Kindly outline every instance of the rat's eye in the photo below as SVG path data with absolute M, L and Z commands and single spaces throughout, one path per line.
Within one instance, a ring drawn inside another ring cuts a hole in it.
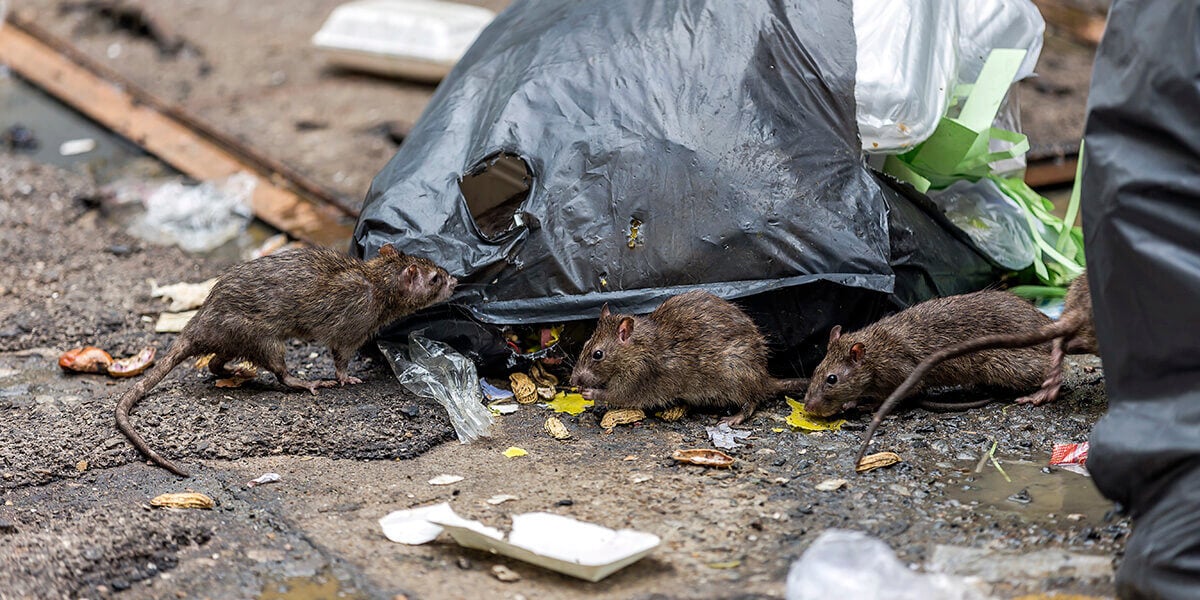
M 604 352 L 601 350 L 595 350 L 592 354 L 592 359 L 598 361 L 604 359 Z
M 830 374 L 826 379 L 826 383 L 829 385 L 833 385 L 837 383 L 838 382 L 838 378 L 836 374 Z
M 440 273 L 437 273 L 433 276 L 432 281 L 435 285 L 436 284 L 440 283 L 441 279 L 441 277 Z

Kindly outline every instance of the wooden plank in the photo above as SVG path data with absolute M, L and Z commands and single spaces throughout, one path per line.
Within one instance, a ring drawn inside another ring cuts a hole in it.
M 183 173 L 200 180 L 221 179 L 242 171 L 251 173 L 258 179 L 252 199 L 252 208 L 258 218 L 298 239 L 312 244 L 332 247 L 345 246 L 352 234 L 352 226 L 345 215 L 334 207 L 318 204 L 275 182 L 271 174 L 246 163 L 228 150 L 175 119 L 136 99 L 125 90 L 70 60 L 40 40 L 14 26 L 0 27 L 0 60 L 18 74 L 92 119 L 132 141 Z
M 1071 184 L 1074 180 L 1077 168 L 1077 156 L 1067 156 L 1057 158 L 1031 162 L 1027 166 L 1024 179 L 1026 184 L 1032 187 Z

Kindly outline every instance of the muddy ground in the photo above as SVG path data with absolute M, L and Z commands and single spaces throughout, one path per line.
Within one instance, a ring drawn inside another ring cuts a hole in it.
M 564 419 L 574 438 L 560 443 L 541 430 L 549 411 L 532 404 L 499 419 L 491 439 L 460 446 L 439 406 L 406 394 L 377 356 L 360 356 L 351 367 L 367 383 L 312 395 L 283 391 L 267 375 L 238 389 L 222 389 L 190 365 L 179 368 L 136 409 L 133 421 L 153 446 L 193 471 L 186 481 L 146 464 L 111 424 L 116 395 L 130 383 L 93 375 L 64 375 L 54 363 L 59 351 L 90 343 L 124 356 L 149 343 L 164 349 L 173 336 L 153 333 L 153 320 L 164 308 L 145 282 L 201 281 L 236 259 L 192 257 L 175 248 L 150 246 L 122 232 L 123 222 L 88 200 L 97 196 L 89 178 L 5 154 L 0 160 L 0 407 L 0 597 L 266 597 L 471 598 L 782 598 L 787 568 L 819 533 L 833 526 L 867 531 L 889 543 L 906 563 L 925 565 L 939 544 L 986 549 L 996 557 L 1045 549 L 1102 557 L 1104 568 L 1086 570 L 1045 562 L 1039 572 L 993 574 L 986 587 L 999 598 L 1047 590 L 1111 595 L 1111 560 L 1119 554 L 1128 523 L 1112 517 L 1085 477 L 1043 466 L 1053 442 L 1082 441 L 1105 407 L 1101 371 L 1094 356 L 1072 361 L 1064 400 L 1038 408 L 997 403 L 965 414 L 934 414 L 913 408 L 888 421 L 876 447 L 899 452 L 906 462 L 860 477 L 850 467 L 866 418 L 855 418 L 840 432 L 805 434 L 786 428 L 782 402 L 764 407 L 746 426 L 754 432 L 731 471 L 678 465 L 668 457 L 674 449 L 709 446 L 703 426 L 715 424 L 715 415 L 695 415 L 674 424 L 655 419 L 605 432 L 592 411 Z M 439 541 L 419 548 L 385 540 L 376 521 L 390 511 L 448 500 L 461 515 L 504 527 L 510 514 L 544 510 L 610 526 L 652 532 L 663 544 L 648 558 L 595 585 Z M 147 501 L 162 492 L 201 491 L 217 500 L 213 511 L 151 511 Z M 332 377 L 329 355 L 323 348 L 295 344 L 289 351 L 290 365 L 310 377 Z M 993 467 L 974 473 L 980 455 L 993 444 L 1013 483 L 1005 483 Z M 489 573 L 499 563 L 522 576 L 516 583 L 502 583 Z M 250 489 L 244 483 L 265 472 L 278 472 L 282 481 Z M 435 488 L 426 481 L 442 473 L 466 477 L 456 485 Z M 849 479 L 839 491 L 817 492 L 815 485 L 831 478 Z M 495 506 L 483 502 L 495 494 L 513 494 L 520 499 Z M 509 446 L 523 447 L 530 455 L 511 459 L 501 454 Z M 1027 505 L 1006 499 L 1023 488 L 1034 501 Z

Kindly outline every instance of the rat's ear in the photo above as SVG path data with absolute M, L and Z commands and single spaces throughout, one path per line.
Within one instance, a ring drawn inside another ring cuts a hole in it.
M 600 314 L 600 318 L 604 318 L 610 316 L 610 312 L 609 308 L 608 303 L 604 303 L 601 310 Z
M 385 243 L 379 250 L 378 254 L 382 257 L 387 257 L 392 258 L 400 256 L 400 254 L 394 247 L 391 243 Z
M 851 359 L 856 363 L 860 363 L 865 353 L 865 347 L 863 343 L 859 342 L 852 345 L 850 349 L 850 353 Z
M 410 265 L 401 272 L 401 279 L 406 287 L 413 288 L 419 282 L 420 274 L 421 276 L 420 269 L 415 265 Z
M 841 325 L 836 325 L 831 329 L 828 342 L 830 345 L 840 337 L 841 333 Z
M 633 317 L 624 317 L 618 325 L 618 340 L 622 343 L 628 343 L 633 331 L 634 325 L 635 323 Z

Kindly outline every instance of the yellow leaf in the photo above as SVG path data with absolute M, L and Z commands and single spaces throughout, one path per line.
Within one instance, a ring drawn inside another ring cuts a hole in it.
M 556 412 L 566 413 L 572 415 L 579 415 L 587 408 L 593 406 L 595 402 L 584 399 L 582 395 L 578 393 L 571 393 L 559 392 L 547 405 Z
M 792 427 L 809 431 L 830 431 L 839 430 L 846 421 L 845 419 L 827 419 L 814 416 L 806 412 L 802 403 L 785 396 L 785 399 L 792 410 L 791 414 L 786 418 L 786 422 Z
M 733 561 L 709 563 L 708 566 L 714 569 L 731 569 L 739 567 L 741 564 L 741 560 L 733 560 Z
M 503 452 L 506 457 L 511 458 L 525 456 L 529 453 L 527 451 L 521 448 L 517 447 L 510 447 Z

